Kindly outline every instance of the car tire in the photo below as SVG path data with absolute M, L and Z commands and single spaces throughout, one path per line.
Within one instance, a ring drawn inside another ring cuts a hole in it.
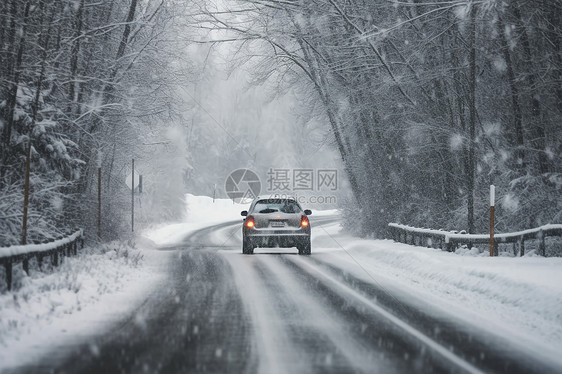
M 242 248 L 242 253 L 245 254 L 253 254 L 254 250 L 254 247 L 244 238 L 243 237 Z
M 299 255 L 310 255 L 311 253 L 311 243 L 310 238 L 308 238 L 298 247 Z

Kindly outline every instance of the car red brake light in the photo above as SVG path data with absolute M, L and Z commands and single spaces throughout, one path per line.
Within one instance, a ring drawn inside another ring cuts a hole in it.
M 251 216 L 250 216 L 246 218 L 245 225 L 248 228 L 254 228 L 255 224 L 254 218 Z
M 309 225 L 309 221 L 307 216 L 305 215 L 304 214 L 301 218 L 301 226 L 303 227 L 307 227 Z

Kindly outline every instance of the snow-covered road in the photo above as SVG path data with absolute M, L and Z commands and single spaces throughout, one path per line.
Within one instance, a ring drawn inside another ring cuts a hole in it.
M 339 245 L 352 240 L 337 233 L 338 225 L 333 217 L 317 217 L 313 222 L 313 256 L 298 256 L 296 249 L 257 249 L 254 256 L 240 254 L 240 222 L 227 222 L 193 231 L 180 245 L 159 249 L 168 259 L 168 277 L 165 286 L 147 294 L 144 303 L 110 330 L 91 337 L 81 345 L 55 361 L 43 360 L 40 364 L 21 367 L 15 371 L 54 370 L 58 372 L 132 372 L 281 373 L 373 373 L 456 372 L 551 373 L 560 372 L 562 364 L 557 357 L 528 345 L 529 341 L 517 339 L 517 334 L 504 334 L 501 324 L 495 329 L 458 312 L 462 308 L 436 304 L 435 300 L 423 293 L 415 297 L 406 283 L 392 282 L 388 270 L 379 274 L 360 250 L 349 252 Z M 400 245 L 377 240 L 378 245 L 397 246 L 397 258 L 401 256 Z

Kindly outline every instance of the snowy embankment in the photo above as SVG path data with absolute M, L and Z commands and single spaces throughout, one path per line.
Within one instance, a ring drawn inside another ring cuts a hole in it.
M 89 247 L 82 249 L 76 257 L 65 257 L 61 265 L 51 269 L 48 264 L 43 264 L 43 271 L 38 271 L 32 266 L 28 277 L 23 271 L 20 264 L 14 268 L 14 290 L 0 294 L 0 370 L 17 367 L 32 362 L 54 359 L 53 352 L 65 351 L 62 347 L 71 347 L 75 344 L 82 344 L 87 337 L 102 333 L 126 316 L 140 304 L 164 276 L 165 263 L 168 258 L 155 251 L 133 248 L 118 242 L 114 242 L 93 248 Z
M 215 202 L 211 197 L 203 196 L 195 196 L 191 194 L 186 194 L 185 198 L 186 206 L 186 213 L 183 222 L 174 224 L 164 224 L 146 231 L 142 234 L 158 246 L 167 246 L 181 243 L 182 239 L 191 233 L 199 229 L 221 223 L 242 219 L 240 212 L 249 208 L 249 204 L 238 204 L 229 199 L 215 199 Z
M 475 251 L 465 251 L 457 254 L 434 249 L 403 244 L 387 240 L 364 240 L 342 234 L 338 225 L 317 228 L 313 240 L 313 253 L 318 260 L 335 266 L 366 282 L 374 283 L 401 300 L 405 300 L 436 316 L 441 316 L 445 320 L 457 319 L 478 329 L 494 333 L 550 359 L 561 360 L 558 356 L 562 349 L 562 258 L 546 258 L 537 256 L 532 253 L 520 258 L 506 257 L 482 257 Z
M 14 290 L 0 294 L 0 369 L 18 366 L 31 361 L 41 359 L 47 350 L 55 346 L 71 345 L 78 337 L 93 334 L 102 330 L 136 305 L 148 288 L 161 278 L 145 264 L 147 258 L 152 259 L 152 254 L 117 243 L 111 243 L 97 248 L 86 247 L 75 257 L 66 257 L 60 266 L 40 272 L 32 268 L 28 277 L 19 266 L 14 269 Z

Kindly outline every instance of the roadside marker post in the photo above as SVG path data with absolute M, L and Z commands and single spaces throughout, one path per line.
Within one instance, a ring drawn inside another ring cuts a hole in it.
M 101 241 L 101 207 L 102 203 L 101 198 L 101 187 L 102 189 L 101 180 L 102 172 L 101 167 L 98 167 L 97 172 L 97 188 L 98 192 L 97 221 L 97 236 Z
M 131 209 L 131 232 L 134 232 L 134 200 L 135 180 L 135 161 L 133 157 L 132 161 L 132 165 L 131 184 L 131 204 L 132 202 Z
M 135 170 L 135 160 L 136 159 L 132 158 L 131 163 L 131 173 L 125 177 L 125 183 L 127 187 L 131 189 L 131 232 L 134 232 L 135 212 L 135 195 L 137 188 L 139 196 L 143 193 L 143 175 L 139 171 Z M 140 198 L 138 206 L 142 207 L 140 204 Z
M 494 185 L 490 185 L 490 256 L 494 256 L 494 224 L 495 204 L 495 187 Z
M 98 240 L 101 240 L 101 219 L 102 197 L 102 154 L 101 150 L 98 150 L 97 159 L 97 192 L 98 196 L 97 207 L 97 234 Z

